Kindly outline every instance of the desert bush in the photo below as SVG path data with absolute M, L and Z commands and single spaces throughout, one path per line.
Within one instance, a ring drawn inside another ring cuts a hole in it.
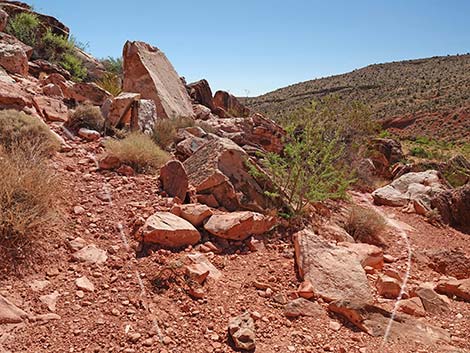
M 381 234 L 386 227 L 386 221 L 381 215 L 372 209 L 355 205 L 350 211 L 345 225 L 345 229 L 356 241 L 376 245 L 384 245 L 384 242 L 381 236 Z
M 121 58 L 118 58 L 108 57 L 100 60 L 103 65 L 104 66 L 106 71 L 115 75 L 119 77 L 123 74 L 123 63 Z
M 164 119 L 158 120 L 154 127 L 152 137 L 153 141 L 163 149 L 169 148 L 173 143 L 175 139 L 176 135 L 178 129 L 183 128 L 195 126 L 195 121 L 191 118 L 182 117 L 175 119 Z
M 45 124 L 37 118 L 14 110 L 5 110 L 0 112 L 0 144 L 7 153 L 14 148 L 21 148 L 26 153 L 33 155 L 44 156 L 48 156 L 59 150 L 60 146 L 60 142 Z
M 430 158 L 431 156 L 428 152 L 427 150 L 420 146 L 415 146 L 410 149 L 410 154 L 413 156 L 421 158 Z
M 78 106 L 76 110 L 70 115 L 69 120 L 65 123 L 65 127 L 72 131 L 72 132 L 77 133 L 79 129 L 84 128 L 94 130 L 101 132 L 104 126 L 104 119 L 102 115 L 101 111 L 99 107 L 88 104 L 83 104 Z
M 0 146 L 0 259 L 2 267 L 16 267 L 17 263 L 23 260 L 27 260 L 33 251 L 37 252 L 37 242 L 41 240 L 49 229 L 53 220 L 57 216 L 59 190 L 56 177 L 44 158 L 37 157 L 41 154 L 30 151 L 25 151 L 24 147 L 13 146 L 7 151 Z
M 151 137 L 145 134 L 135 132 L 130 134 L 121 140 L 113 139 L 108 140 L 105 144 L 106 149 L 109 154 L 118 158 L 124 163 L 130 166 L 137 172 L 151 172 L 156 170 L 169 160 L 169 155 L 154 143 Z
M 109 72 L 106 72 L 101 79 L 96 82 L 100 87 L 104 89 L 110 93 L 114 96 L 118 96 L 122 91 L 122 85 L 121 78 L 117 75 L 113 73 Z
M 16 15 L 9 19 L 8 24 L 6 28 L 6 32 L 14 36 L 24 43 L 28 45 L 33 47 L 36 45 L 38 33 L 38 28 L 40 24 L 40 20 L 38 19 L 37 15 L 30 13 L 23 12 Z
M 53 33 L 49 28 L 41 39 L 41 42 L 37 49 L 37 56 L 54 63 L 58 64 L 68 71 L 69 71 L 74 81 L 80 82 L 87 76 L 87 71 L 82 61 L 75 55 L 75 41 L 67 39 L 66 37 Z

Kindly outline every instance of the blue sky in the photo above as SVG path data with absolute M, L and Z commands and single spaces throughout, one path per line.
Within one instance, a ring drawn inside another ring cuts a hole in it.
M 464 0 L 279 0 L 165 0 L 135 0 L 131 1 L 93 0 L 30 0 L 38 11 L 55 16 L 71 28 L 71 32 L 81 41 L 89 43 L 89 51 L 97 57 L 120 56 L 126 40 L 142 40 L 158 47 L 166 54 L 180 75 L 185 76 L 188 83 L 206 77 L 214 90 L 223 89 L 240 96 L 261 94 L 293 83 L 350 71 L 370 64 L 416 58 L 470 52 L 470 1 Z

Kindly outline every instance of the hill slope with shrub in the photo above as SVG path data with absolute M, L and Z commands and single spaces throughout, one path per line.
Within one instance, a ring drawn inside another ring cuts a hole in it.
M 394 117 L 406 117 L 412 120 L 416 114 L 419 121 L 406 126 L 413 125 L 411 135 L 417 130 L 416 134 L 439 138 L 452 139 L 470 138 L 470 126 L 460 114 L 458 109 L 470 106 L 470 54 L 462 55 L 429 58 L 371 65 L 348 73 L 308 81 L 284 87 L 257 97 L 245 99 L 246 104 L 253 110 L 266 114 L 274 118 L 284 116 L 315 99 L 332 94 L 338 95 L 340 99 L 348 101 L 359 101 L 367 104 L 371 107 L 374 117 L 378 119 L 386 119 Z M 423 121 L 436 124 L 449 115 L 457 115 L 446 134 L 442 136 L 439 131 L 423 128 Z

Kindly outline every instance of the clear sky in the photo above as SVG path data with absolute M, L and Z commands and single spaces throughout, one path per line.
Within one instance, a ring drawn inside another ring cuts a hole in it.
M 39 11 L 55 16 L 71 28 L 71 32 L 81 41 L 90 44 L 88 49 L 95 57 L 120 56 L 126 40 L 142 40 L 158 47 L 165 53 L 181 76 L 185 76 L 189 83 L 205 77 L 214 90 L 223 89 L 240 96 L 261 94 L 293 83 L 350 71 L 370 64 L 416 58 L 470 52 L 470 0 L 292 0 L 288 1 L 272 0 L 104 0 L 27 0 Z

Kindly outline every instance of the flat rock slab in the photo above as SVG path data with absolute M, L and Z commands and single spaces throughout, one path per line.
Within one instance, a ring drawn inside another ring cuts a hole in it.
M 29 316 L 28 314 L 19 308 L 7 299 L 0 295 L 0 324 L 12 324 L 19 323 Z
M 358 301 L 350 300 L 341 300 L 330 303 L 328 309 L 332 312 L 342 316 L 358 328 L 372 336 L 379 337 L 385 336 L 387 328 L 391 319 L 391 313 L 381 308 Z M 451 339 L 450 334 L 443 329 L 429 325 L 415 318 L 408 316 L 397 315 L 391 325 L 388 338 L 392 340 L 409 340 L 427 345 L 431 345 L 445 343 L 450 343 Z
M 183 165 L 180 161 L 176 160 L 169 160 L 160 170 L 160 174 L 159 178 L 163 189 L 169 196 L 174 197 L 178 197 L 181 201 L 185 200 L 189 185 L 188 178 L 186 171 Z
M 90 264 L 95 264 L 99 265 L 105 263 L 108 257 L 106 251 L 98 248 L 94 245 L 88 245 L 73 254 L 73 258 L 78 261 L 83 262 Z
M 209 233 L 221 238 L 231 240 L 243 240 L 247 238 L 251 235 L 259 235 L 268 232 L 275 224 L 275 219 L 272 217 L 268 217 L 261 214 L 249 211 L 241 211 L 222 214 L 217 214 L 210 217 L 204 227 Z
M 300 276 L 305 280 L 311 281 L 315 294 L 327 301 L 332 301 L 340 299 L 354 299 L 369 303 L 373 301 L 373 297 L 368 282 L 366 274 L 356 254 L 345 248 L 331 244 L 322 239 L 310 230 L 304 230 L 294 234 L 294 241 L 295 253 Z
M 439 281 L 436 287 L 437 292 L 451 296 L 455 296 L 464 300 L 470 302 L 470 278 L 466 279 L 459 280 L 451 278 L 449 279 L 443 279 Z
M 200 234 L 192 224 L 185 220 L 169 212 L 158 212 L 148 218 L 145 223 L 141 232 L 142 241 L 146 243 L 153 243 L 172 248 L 177 248 L 190 245 L 194 245 L 199 242 L 201 238 Z
M 180 217 L 186 220 L 196 227 L 201 226 L 206 219 L 212 216 L 213 212 L 211 208 L 206 205 L 200 204 L 188 204 L 180 205 L 176 204 L 172 207 L 171 212 Z
M 285 305 L 284 309 L 284 313 L 286 317 L 292 318 L 296 318 L 301 316 L 305 316 L 314 317 L 320 316 L 323 311 L 322 307 L 316 302 L 311 301 L 303 298 L 298 298 L 291 301 Z

